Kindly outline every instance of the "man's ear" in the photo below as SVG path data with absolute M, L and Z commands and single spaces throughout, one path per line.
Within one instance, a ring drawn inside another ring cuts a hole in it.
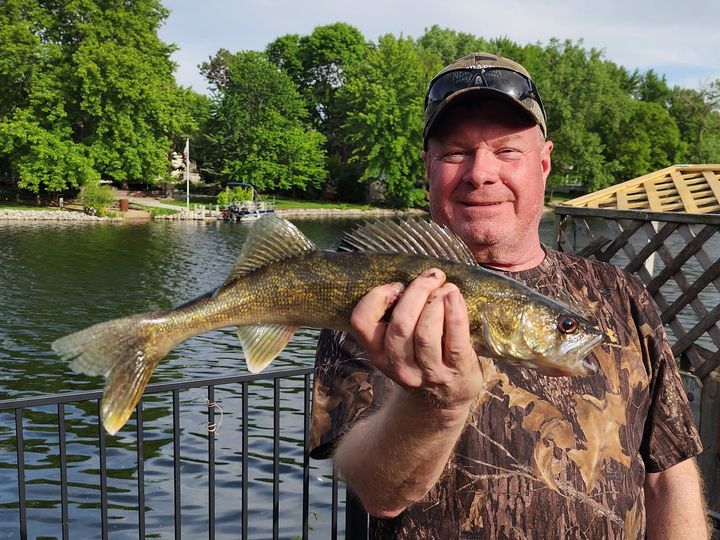
M 542 174 L 544 179 L 548 179 L 547 178 L 551 171 L 552 166 L 551 163 L 551 154 L 554 147 L 553 142 L 549 140 L 544 142 L 543 147 L 541 151 L 541 160 L 540 162 Z

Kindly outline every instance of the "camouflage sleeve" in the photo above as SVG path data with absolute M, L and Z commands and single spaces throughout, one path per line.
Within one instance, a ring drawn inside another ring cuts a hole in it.
M 385 378 L 369 364 L 364 350 L 346 333 L 323 329 L 317 343 L 309 443 L 311 457 L 321 459 L 330 457 L 337 441 L 354 423 L 367 415 L 378 406 L 387 383 Z
M 636 311 L 633 315 L 638 326 L 643 356 L 650 376 L 650 404 L 640 451 L 646 467 L 647 472 L 660 472 L 680 462 L 697 455 L 703 450 L 700 439 L 680 376 L 679 371 L 656 307 L 648 292 L 640 282 L 633 277 L 630 284 L 631 292 L 635 300 L 634 305 Z

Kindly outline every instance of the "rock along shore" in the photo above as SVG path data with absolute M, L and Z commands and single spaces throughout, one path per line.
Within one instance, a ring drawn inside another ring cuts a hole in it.
M 92 216 L 86 214 L 82 212 L 58 210 L 0 210 L 0 221 L 48 221 L 95 222 L 122 221 L 122 218 L 112 218 Z
M 285 218 L 359 218 L 366 217 L 371 218 L 401 216 L 418 216 L 427 215 L 426 211 L 416 209 L 404 210 L 376 209 L 312 209 L 293 208 L 276 210 L 276 214 Z M 79 222 L 120 222 L 126 219 L 131 219 L 136 216 L 129 215 L 113 218 L 91 216 L 79 211 L 57 210 L 40 210 L 0 210 L 0 221 L 56 221 Z M 154 219 L 168 219 L 172 220 L 187 219 L 179 213 L 172 216 L 158 216 Z M 149 213 L 145 217 L 149 217 Z

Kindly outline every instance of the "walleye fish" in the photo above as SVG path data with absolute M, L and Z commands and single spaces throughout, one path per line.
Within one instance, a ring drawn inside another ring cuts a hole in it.
M 101 323 L 56 340 L 51 347 L 64 359 L 71 361 L 71 369 L 82 374 L 107 377 L 100 411 L 105 431 L 114 435 L 128 420 L 158 362 L 171 350 L 189 337 L 224 327 L 235 326 L 250 372 L 260 372 L 283 350 L 300 325 L 350 331 L 350 314 L 360 298 L 376 285 L 394 282 L 408 283 L 425 270 L 434 266 L 445 271 L 448 281 L 457 285 L 466 300 L 475 350 L 481 355 L 504 359 L 554 375 L 593 375 L 599 368 L 584 356 L 606 336 L 578 313 L 512 279 L 478 266 L 464 242 L 441 226 L 421 220 L 369 223 L 346 235 L 339 251 L 322 252 L 288 220 L 270 214 L 257 220 L 249 232 L 236 265 L 222 286 L 177 308 L 134 315 Z

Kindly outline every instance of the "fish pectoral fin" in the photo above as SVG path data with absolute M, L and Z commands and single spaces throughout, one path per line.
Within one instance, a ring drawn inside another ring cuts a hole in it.
M 297 326 L 269 325 L 238 326 L 237 334 L 244 352 L 248 369 L 253 373 L 258 373 L 268 366 L 286 346 L 298 328 Z

